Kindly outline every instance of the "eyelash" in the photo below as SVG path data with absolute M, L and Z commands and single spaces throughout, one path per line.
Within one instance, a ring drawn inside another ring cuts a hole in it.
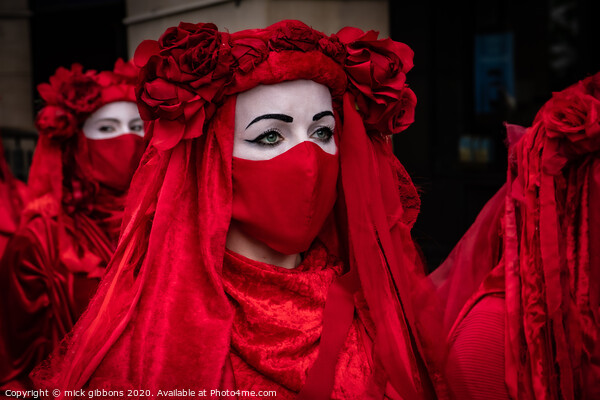
M 271 129 L 266 131 L 258 136 L 254 139 L 250 140 L 246 140 L 247 142 L 254 143 L 261 146 L 269 147 L 273 147 L 278 145 L 282 141 L 280 140 L 271 144 L 262 142 L 263 139 L 272 133 L 277 133 L 281 137 L 282 137 L 281 133 L 275 129 Z M 316 129 L 311 136 L 311 137 L 316 133 L 322 130 L 326 130 L 328 134 L 327 139 L 316 139 L 321 141 L 324 143 L 329 143 L 332 138 L 334 133 L 332 128 L 327 126 L 323 126 Z
M 270 134 L 272 133 L 276 133 L 281 137 L 282 137 L 281 133 L 277 130 L 275 129 L 271 129 L 267 131 L 266 131 L 258 136 L 254 139 L 250 140 L 246 140 L 247 142 L 254 143 L 261 146 L 270 147 L 276 146 L 282 141 L 280 140 L 275 143 L 271 144 L 262 142 L 262 140 Z

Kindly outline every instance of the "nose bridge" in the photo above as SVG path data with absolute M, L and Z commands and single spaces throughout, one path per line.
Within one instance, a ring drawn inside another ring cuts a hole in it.
M 309 126 L 304 123 L 296 123 L 298 124 L 293 124 L 292 130 L 293 142 L 291 147 L 301 143 L 309 140 Z
M 124 120 L 121 120 L 118 125 L 118 133 L 121 135 L 125 133 L 129 132 L 129 128 L 128 121 Z

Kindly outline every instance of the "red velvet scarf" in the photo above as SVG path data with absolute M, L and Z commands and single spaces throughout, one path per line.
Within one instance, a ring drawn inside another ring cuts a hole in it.
M 279 398 L 294 398 L 303 386 L 309 369 L 317 357 L 323 322 L 323 312 L 328 290 L 335 277 L 340 275 L 343 269 L 341 263 L 329 255 L 325 247 L 317 242 L 309 251 L 300 265 L 293 271 L 254 261 L 228 251 L 225 255 L 223 273 L 224 287 L 234 311 L 231 339 L 231 351 L 230 356 L 237 390 L 276 390 Z M 370 339 L 366 336 L 363 324 L 355 318 L 337 362 L 334 388 L 330 398 L 365 398 L 373 367 L 370 358 Z

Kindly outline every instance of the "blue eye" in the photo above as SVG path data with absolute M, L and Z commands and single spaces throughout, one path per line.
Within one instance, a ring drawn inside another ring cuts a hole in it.
M 275 146 L 283 140 L 283 138 L 277 131 L 273 130 L 265 132 L 258 136 L 254 139 L 250 140 L 245 140 L 248 142 L 255 143 L 259 145 L 266 146 Z
M 331 128 L 327 127 L 319 127 L 311 136 L 311 137 L 324 142 L 329 142 L 333 136 L 333 132 Z

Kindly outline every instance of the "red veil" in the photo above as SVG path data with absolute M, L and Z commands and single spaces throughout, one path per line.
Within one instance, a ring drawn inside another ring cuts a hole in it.
M 600 72 L 556 94 L 538 112 L 532 126 L 526 129 L 507 124 L 509 143 L 509 166 L 506 184 L 483 209 L 476 221 L 433 278 L 439 285 L 441 297 L 446 298 L 446 326 L 451 329 L 449 338 L 456 334 L 463 322 L 485 297 L 498 296 L 504 299 L 504 374 L 501 378 L 511 398 L 592 399 L 600 396 L 600 211 Z
M 344 262 L 347 270 L 332 285 L 327 295 L 319 355 L 299 396 L 306 398 L 329 398 L 336 358 L 356 309 L 370 313 L 376 329 L 374 341 L 376 370 L 381 380 L 379 398 L 389 385 L 405 399 L 432 398 L 432 364 L 413 309 L 413 291 L 424 271 L 409 232 L 419 210 L 419 198 L 407 174 L 393 154 L 388 134 L 404 130 L 413 120 L 416 99 L 405 83 L 405 74 L 412 66 L 412 51 L 402 43 L 377 39 L 377 33 L 348 28 L 330 38 L 297 21 L 283 21 L 267 28 L 230 34 L 218 31 L 213 24 L 183 24 L 167 30 L 158 41 L 145 41 L 137 48 L 135 60 L 142 68 L 138 96 L 140 109 L 151 141 L 132 183 L 121 239 L 100 289 L 61 350 L 32 376 L 39 387 L 69 389 L 121 388 L 162 390 L 200 388 L 235 389 L 229 358 L 232 315 L 221 278 L 226 236 L 231 218 L 233 129 L 235 114 L 235 94 L 262 84 L 307 78 L 330 87 L 337 116 L 343 121 L 339 137 L 341 178 L 334 222 L 325 227 L 320 237 Z M 360 292 L 366 300 L 366 305 L 355 302 Z

